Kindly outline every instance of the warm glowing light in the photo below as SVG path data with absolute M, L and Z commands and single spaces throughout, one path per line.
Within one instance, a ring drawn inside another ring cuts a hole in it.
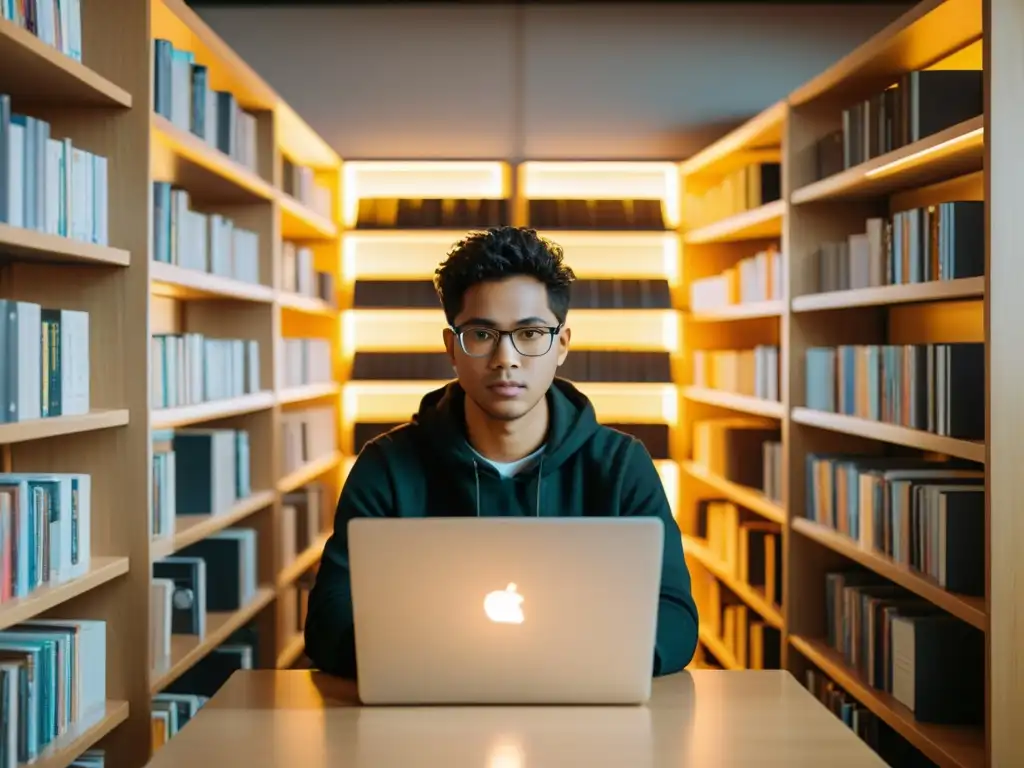
M 646 424 L 664 424 L 675 426 L 678 420 L 678 396 L 675 384 L 602 382 L 579 382 L 575 385 L 592 401 L 599 420 L 604 422 Z M 444 381 L 385 381 L 349 381 L 343 385 L 343 421 L 349 425 L 357 422 L 378 423 L 402 422 L 418 411 L 421 398 L 428 392 L 444 386 Z
M 573 348 L 587 350 L 676 352 L 679 348 L 680 328 L 680 314 L 673 310 L 625 309 L 582 309 L 570 311 L 568 324 L 572 331 L 571 342 Z M 443 350 L 442 332 L 446 325 L 441 309 L 356 309 L 344 311 L 342 320 L 345 339 L 343 352 L 426 352 Z
M 343 163 L 343 208 L 345 225 L 352 228 L 357 220 L 359 200 L 367 198 L 388 198 L 503 199 L 509 196 L 509 170 L 507 164 L 496 161 L 355 161 Z
M 522 193 L 527 199 L 658 199 L 663 201 L 663 214 L 669 228 L 678 228 L 680 208 L 680 186 L 679 167 L 676 163 L 662 162 L 538 162 L 525 162 L 521 167 Z
M 505 740 L 500 740 L 489 749 L 486 768 L 524 768 L 526 763 L 523 749 L 516 742 Z
M 486 595 L 483 604 L 485 613 L 488 619 L 494 623 L 511 624 L 522 624 L 525 618 L 523 607 L 524 598 L 517 590 L 516 583 L 509 583 L 505 589 L 493 591 Z
M 678 237 L 673 233 L 647 232 L 626 233 L 610 232 L 557 232 L 540 232 L 562 247 L 567 261 L 579 279 L 663 279 L 676 286 L 680 280 L 680 247 Z M 465 235 L 466 231 L 383 231 L 379 232 L 346 232 L 343 237 L 343 255 L 342 278 L 347 284 L 358 280 L 397 280 L 432 279 L 435 270 L 454 244 Z
M 655 460 L 654 464 L 661 480 L 673 514 L 677 514 L 680 495 L 680 481 L 681 471 L 678 463 L 671 460 Z M 343 462 L 341 470 L 341 482 L 344 482 L 356 460 L 356 456 L 346 456 Z
M 980 127 L 973 130 L 893 161 L 865 172 L 866 178 L 875 178 L 893 173 L 907 166 L 920 164 L 922 160 L 949 153 L 952 150 L 966 144 L 971 143 L 976 139 L 983 138 L 984 128 Z

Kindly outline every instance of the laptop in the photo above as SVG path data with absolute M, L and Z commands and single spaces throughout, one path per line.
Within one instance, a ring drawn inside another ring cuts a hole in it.
M 642 704 L 650 698 L 665 525 L 658 517 L 600 518 L 357 518 L 349 522 L 348 537 L 359 695 L 364 704 L 424 705 L 429 704 Z

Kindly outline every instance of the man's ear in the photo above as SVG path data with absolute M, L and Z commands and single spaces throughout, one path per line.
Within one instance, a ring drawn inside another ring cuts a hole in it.
M 453 368 L 455 364 L 455 344 L 457 343 L 455 333 L 449 328 L 445 328 L 443 331 L 443 341 L 445 348 L 446 354 Z
M 558 346 L 558 366 L 561 366 L 564 362 L 569 352 L 571 335 L 571 329 L 568 327 L 564 327 L 560 332 L 556 342 Z

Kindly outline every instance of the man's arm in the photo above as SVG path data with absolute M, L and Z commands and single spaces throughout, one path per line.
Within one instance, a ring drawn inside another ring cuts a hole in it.
M 304 630 L 306 653 L 320 670 L 351 679 L 356 679 L 355 640 L 351 596 L 347 530 L 349 520 L 356 517 L 383 517 L 393 514 L 393 500 L 391 486 L 380 447 L 370 442 L 360 453 L 345 482 L 336 510 L 333 534 L 326 543 L 314 586 L 309 594 L 307 616 Z
M 638 441 L 633 441 L 627 452 L 627 464 L 623 482 L 622 515 L 656 516 L 664 521 L 664 545 L 654 664 L 654 676 L 666 675 L 680 671 L 690 662 L 696 649 L 698 634 L 698 613 L 692 597 L 690 575 L 684 559 L 679 529 L 670 509 L 661 479 L 647 449 Z

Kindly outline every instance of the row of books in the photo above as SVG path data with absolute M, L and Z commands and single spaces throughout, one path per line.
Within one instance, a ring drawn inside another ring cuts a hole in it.
M 12 112 L 10 96 L 0 93 L 0 223 L 105 246 L 109 244 L 108 177 L 108 158 L 74 146 L 70 138 L 51 138 L 51 127 L 48 121 Z
M 106 662 L 107 634 L 105 621 L 74 619 L 33 619 L 0 631 L 0 768 L 13 768 L 36 759 L 45 748 L 58 738 L 68 735 L 79 720 L 106 705 Z
M 152 434 L 153 453 L 152 524 L 151 535 L 156 538 L 173 537 L 176 516 L 191 515 L 214 515 L 226 513 L 239 501 L 252 495 L 250 466 L 251 456 L 249 434 L 246 430 L 193 428 L 173 430 L 154 430 Z
M 761 206 L 781 198 L 781 165 L 778 161 L 778 150 L 765 150 L 752 153 L 749 163 L 725 175 L 711 187 L 701 190 L 687 189 L 683 197 L 683 215 L 687 228 L 700 227 Z
M 333 380 L 332 359 L 332 343 L 330 339 L 316 338 L 284 338 L 282 341 L 284 365 L 279 369 L 284 381 L 280 382 L 282 387 L 294 387 L 322 383 L 329 383 Z
M 86 473 L 0 473 L 0 604 L 27 596 L 40 587 L 56 585 L 84 575 L 90 567 L 91 476 Z
M 332 200 L 331 189 L 316 183 L 314 170 L 293 162 L 288 157 L 282 157 L 282 189 L 286 193 L 325 218 L 331 218 Z
M 846 240 L 822 243 L 812 258 L 816 271 L 813 283 L 818 293 L 983 276 L 985 269 L 985 203 L 978 201 L 949 201 L 932 206 L 901 211 L 888 218 L 871 218 L 866 221 L 866 232 L 849 235 Z
M 453 199 L 361 198 L 358 203 L 356 229 L 479 229 L 510 224 L 510 201 L 497 199 Z
M 863 568 L 825 573 L 826 627 L 828 644 L 843 656 L 845 664 L 855 670 L 871 686 L 890 695 L 914 714 L 917 722 L 949 725 L 979 725 L 984 721 L 985 701 L 985 633 Z
M 0 6 L 0 17 L 33 34 L 44 43 L 53 47 L 76 61 L 82 62 L 82 17 L 81 0 L 5 0 Z
M 336 414 L 332 406 L 286 411 L 281 414 L 282 466 L 283 474 L 288 474 L 301 468 L 310 462 L 329 456 L 338 450 Z
M 648 382 L 669 383 L 673 381 L 671 370 L 671 357 L 669 352 L 646 352 L 572 350 L 558 370 L 559 377 L 578 382 L 594 381 L 615 382 Z M 354 355 L 350 379 L 355 380 L 446 380 L 453 377 L 452 362 L 444 351 L 434 352 L 358 352 Z
M 278 604 L 281 621 L 282 631 L 293 636 L 303 634 L 308 610 L 308 598 L 315 579 L 311 572 L 300 576 L 291 587 L 281 590 L 278 595 Z
M 254 340 L 209 338 L 199 333 L 182 333 L 178 334 L 154 334 L 151 340 L 151 400 L 153 408 L 176 407 L 232 398 L 261 391 L 259 342 Z
M 664 202 L 659 199 L 535 199 L 528 202 L 528 213 L 530 226 L 543 230 L 592 230 L 615 231 L 664 231 L 670 218 L 665 215 Z
M 761 591 L 769 602 L 775 605 L 782 605 L 782 529 L 777 523 L 761 520 L 744 520 L 740 506 L 723 499 L 704 499 L 697 502 L 695 535 L 718 561 L 722 569 L 741 582 Z
M 282 290 L 322 300 L 333 306 L 337 306 L 334 275 L 330 272 L 316 269 L 313 248 L 286 241 L 281 246 L 282 264 Z
M 690 311 L 694 313 L 708 312 L 734 305 L 779 300 L 783 299 L 783 286 L 782 271 L 783 257 L 779 250 L 773 246 L 741 260 L 734 266 L 717 275 L 696 279 L 690 284 Z
M 693 385 L 778 402 L 780 398 L 779 378 L 780 352 L 777 346 L 760 345 L 748 350 L 693 350 Z
M 260 283 L 260 246 L 258 233 L 239 227 L 228 217 L 215 213 L 205 213 L 192 210 L 188 190 L 174 188 L 170 182 L 153 182 L 153 260 L 254 284 Z
M 952 344 L 887 345 L 847 345 L 836 347 L 816 347 L 807 349 L 805 358 L 806 404 L 808 408 L 883 422 L 966 440 L 980 440 L 985 438 L 985 345 L 981 343 L 956 343 Z
M 576 280 L 571 284 L 572 309 L 672 309 L 672 299 L 668 280 L 651 279 L 582 279 Z M 354 309 L 369 308 L 437 308 L 441 306 L 433 281 L 421 280 L 388 281 L 358 280 L 354 283 L 353 304 Z
M 201 708 L 209 701 L 209 697 L 192 694 L 162 692 L 153 697 L 151 707 L 151 720 L 152 746 L 154 751 L 162 746 L 196 716 Z M 216 653 L 220 649 L 215 649 L 212 653 Z
M 781 602 L 781 529 L 777 524 L 764 521 L 741 521 L 742 515 L 740 508 L 732 502 L 720 499 L 704 499 L 697 502 L 695 535 L 724 571 L 745 584 L 762 590 L 768 600 L 777 604 Z
M 728 658 L 717 658 L 718 648 L 705 647 L 718 661 L 719 665 L 701 665 L 730 668 L 733 662 L 742 668 L 757 669 L 778 669 L 781 665 L 781 632 L 766 622 L 697 561 L 691 565 L 692 592 L 701 620 L 701 634 L 712 635 L 724 649 Z
M 90 347 L 89 314 L 83 311 L 43 307 L 37 303 L 0 299 L 0 360 L 2 364 L 0 379 L 0 424 L 43 418 L 86 414 L 90 408 Z
M 984 106 L 984 81 L 982 69 L 972 70 L 938 70 L 916 71 L 903 74 L 893 85 L 844 110 L 842 114 L 842 130 L 829 136 L 821 146 L 819 157 L 822 171 L 837 172 L 863 163 L 983 114 Z M 832 173 L 824 173 L 818 178 L 824 178 Z
M 209 71 L 205 65 L 196 63 L 194 52 L 176 48 L 171 41 L 157 38 L 154 42 L 154 112 L 164 117 L 181 130 L 190 132 L 251 171 L 257 172 L 257 122 L 255 117 L 242 109 L 232 93 L 212 89 Z
M 256 529 L 240 527 L 221 530 L 180 550 L 173 555 L 154 562 L 152 566 L 151 611 L 154 650 L 159 652 L 153 658 L 164 659 L 169 655 L 171 634 L 205 637 L 208 612 L 235 612 L 255 598 L 258 584 L 257 557 L 258 538 Z
M 781 476 L 769 477 L 768 470 L 780 470 L 781 461 L 776 464 L 770 461 L 775 450 L 764 446 L 781 443 L 781 427 L 777 421 L 753 417 L 735 417 L 695 421 L 693 428 L 692 453 L 694 462 L 710 473 L 733 483 L 749 488 L 763 490 L 767 486 L 781 487 Z
M 901 768 L 934 768 L 935 764 L 889 726 L 826 675 L 812 668 L 806 671 L 804 679 L 805 686 L 818 700 L 852 730 L 889 765 Z
M 921 458 L 807 454 L 806 518 L 846 535 L 867 550 L 877 552 L 929 578 L 951 592 L 977 596 L 985 595 L 985 559 L 986 545 L 984 472 L 974 465 Z
M 325 528 L 325 522 L 332 510 L 326 488 L 320 483 L 312 483 L 284 495 L 282 506 L 280 548 L 283 566 L 286 567 L 315 544 Z

